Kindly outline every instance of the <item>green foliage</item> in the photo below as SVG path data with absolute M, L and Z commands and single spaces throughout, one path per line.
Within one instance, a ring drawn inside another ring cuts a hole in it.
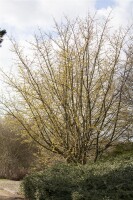
M 42 172 L 33 174 L 26 177 L 25 178 L 22 186 L 26 197 L 30 200 L 90 200 L 120 200 L 124 199 L 127 200 L 133 199 L 133 158 L 130 158 L 130 160 L 119 160 L 119 159 L 115 161 L 97 162 L 97 164 L 94 164 L 82 166 L 78 165 L 79 166 L 60 164 L 56 165 L 52 167 L 46 169 Z
M 119 155 L 132 153 L 133 151 L 133 142 L 127 142 L 125 143 L 119 143 L 116 147 L 112 153 L 113 153 L 113 157 L 115 154 L 117 157 L 118 153 Z
M 119 142 L 111 151 L 103 155 L 101 158 L 102 161 L 108 161 L 106 160 L 114 161 L 114 159 L 120 162 L 122 161 L 120 160 L 126 160 L 124 161 L 132 159 L 133 151 L 133 142 Z

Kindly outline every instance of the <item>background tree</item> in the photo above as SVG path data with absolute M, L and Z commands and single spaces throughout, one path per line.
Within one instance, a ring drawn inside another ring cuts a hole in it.
M 133 121 L 133 43 L 131 42 L 129 43 L 129 47 L 128 51 L 125 51 L 125 54 L 126 52 L 128 59 L 129 57 L 128 62 L 128 66 L 129 66 L 127 70 L 128 70 L 128 74 L 126 82 L 123 89 L 123 93 L 122 96 L 123 102 L 128 108 L 128 112 L 130 117 L 129 120 L 131 124 L 131 125 L 127 131 L 126 135 L 125 133 L 125 138 L 128 142 L 132 140 L 133 136 L 133 125 L 132 127 Z M 133 39 L 131 36 L 131 40 Z
M 6 34 L 6 30 L 0 30 L 0 44 L 1 44 L 3 40 L 3 36 Z
M 38 148 L 37 147 L 33 142 L 28 139 L 28 137 L 21 134 L 22 130 L 22 127 L 18 124 L 16 120 L 9 116 L 5 116 L 5 117 L 0 119 L 0 170 L 0 177 L 3 178 L 14 179 L 18 180 L 23 178 L 29 171 L 31 168 L 35 163 L 37 159 L 37 152 Z
M 18 69 L 17 77 L 5 74 L 5 80 L 14 92 L 10 95 L 10 99 L 3 99 L 2 104 L 6 112 L 15 118 L 23 127 L 26 133 L 41 146 L 46 149 L 55 153 L 59 154 L 67 160 L 67 162 L 72 162 L 85 164 L 90 156 L 96 161 L 101 154 L 113 144 L 120 139 L 130 126 L 127 108 L 122 101 L 122 94 L 128 75 L 127 68 L 129 67 L 128 62 L 129 58 L 125 52 L 125 47 L 127 51 L 130 51 L 126 41 L 131 41 L 130 36 L 131 28 L 125 30 L 121 28 L 115 31 L 109 30 L 110 22 L 109 17 L 105 20 L 101 22 L 94 17 L 88 16 L 85 20 L 77 19 L 73 22 L 66 18 L 66 23 L 58 25 L 55 21 L 56 32 L 53 35 L 40 32 L 39 36 L 35 35 L 34 42 L 29 43 L 31 51 L 29 55 L 25 55 L 23 49 L 14 41 L 12 41 L 14 51 L 18 59 L 17 65 Z

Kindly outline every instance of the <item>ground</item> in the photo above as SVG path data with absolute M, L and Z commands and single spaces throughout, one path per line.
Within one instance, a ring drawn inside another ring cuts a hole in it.
M 24 200 L 23 195 L 21 193 L 20 187 L 21 181 L 14 181 L 10 180 L 0 179 L 0 200 L 18 200 L 22 199 Z

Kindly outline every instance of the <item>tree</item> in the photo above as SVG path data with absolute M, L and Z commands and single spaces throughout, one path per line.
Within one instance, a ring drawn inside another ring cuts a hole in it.
M 125 51 L 125 54 L 126 52 L 128 59 L 129 57 L 128 62 L 128 66 L 129 66 L 127 70 L 128 70 L 128 74 L 126 82 L 124 86 L 122 95 L 123 103 L 128 107 L 128 111 L 130 118 L 129 116 L 129 120 L 131 124 L 131 125 L 127 131 L 127 132 L 124 137 L 125 137 L 125 138 L 128 142 L 132 140 L 133 136 L 133 124 L 132 126 L 133 122 L 133 113 L 132 115 L 133 111 L 133 43 L 130 42 L 128 51 Z M 132 37 L 131 39 L 133 39 Z
M 3 36 L 6 34 L 6 30 L 0 30 L 0 44 L 1 44 L 3 40 Z
M 0 117 L 0 162 L 0 177 L 3 178 L 14 179 L 18 180 L 23 178 L 28 172 L 37 159 L 37 156 L 35 156 L 35 153 L 38 149 L 36 145 L 33 142 L 29 141 L 27 137 L 20 134 L 21 130 L 22 132 L 22 127 L 13 118 L 9 116 L 5 116 L 4 118 Z
M 10 99 L 3 99 L 2 104 L 6 112 L 18 120 L 28 135 L 40 145 L 44 148 L 55 153 L 59 154 L 67 160 L 67 162 L 72 162 L 85 164 L 88 157 L 92 155 L 96 161 L 100 155 L 120 138 L 126 131 L 130 125 L 128 121 L 128 116 L 127 107 L 122 104 L 122 92 L 128 75 L 127 71 L 128 65 L 128 57 L 125 53 L 125 47 L 128 52 L 128 46 L 126 41 L 130 42 L 130 35 L 131 27 L 126 30 L 120 28 L 114 31 L 109 29 L 110 21 L 109 17 L 100 23 L 95 17 L 88 16 L 85 20 L 78 19 L 71 21 L 67 18 L 64 24 L 59 25 L 55 22 L 56 31 L 54 35 L 40 32 L 39 36 L 35 35 L 35 41 L 29 43 L 32 50 L 29 55 L 25 55 L 23 49 L 14 41 L 12 41 L 14 51 L 18 59 L 17 65 L 18 69 L 17 77 L 12 76 L 5 74 L 6 81 L 15 93 L 17 99 L 10 95 Z M 122 75 L 120 79 L 120 71 Z

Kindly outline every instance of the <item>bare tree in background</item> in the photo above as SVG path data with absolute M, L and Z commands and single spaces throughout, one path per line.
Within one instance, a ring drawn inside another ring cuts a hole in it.
M 128 51 L 125 51 L 126 55 L 128 58 L 128 63 L 127 74 L 128 74 L 126 82 L 124 86 L 122 96 L 123 102 L 127 107 L 128 105 L 128 109 L 129 117 L 130 115 L 129 121 L 131 124 L 131 125 L 124 136 L 124 137 L 129 143 L 133 138 L 133 124 L 132 126 L 133 122 L 133 38 L 132 36 L 131 39 L 132 42 L 130 42 L 128 47 Z
M 105 20 L 101 22 L 94 17 L 89 16 L 84 20 L 78 19 L 71 21 L 66 18 L 66 23 L 58 25 L 55 21 L 55 27 L 56 31 L 52 34 L 48 34 L 40 32 L 39 36 L 35 35 L 34 42 L 29 43 L 32 50 L 31 56 L 24 53 L 23 49 L 14 41 L 12 41 L 14 51 L 18 58 L 17 66 L 18 72 L 16 77 L 5 74 L 5 80 L 15 93 L 16 101 L 13 96 L 8 99 L 3 99 L 2 103 L 6 112 L 15 117 L 23 127 L 25 132 L 31 136 L 36 142 L 46 149 L 59 154 L 67 160 L 67 162 L 72 162 L 85 164 L 89 156 L 93 154 L 95 162 L 100 155 L 122 136 L 130 126 L 127 108 L 122 101 L 122 93 L 128 74 L 127 70 L 129 57 L 125 52 L 125 47 L 128 52 L 128 46 L 125 41 L 129 42 L 131 29 L 126 30 L 119 28 L 115 31 L 111 30 L 109 17 Z M 121 78 L 118 77 L 121 71 Z

